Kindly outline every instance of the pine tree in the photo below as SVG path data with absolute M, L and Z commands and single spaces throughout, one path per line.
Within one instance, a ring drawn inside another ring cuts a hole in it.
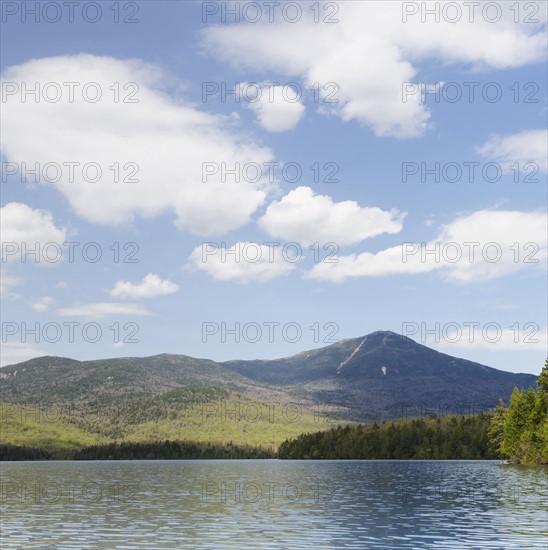
M 520 441 L 526 425 L 529 416 L 530 410 L 528 409 L 527 394 L 515 387 L 511 396 L 508 413 L 504 425 L 504 437 L 501 450 L 505 455 L 510 456 L 512 461 L 519 462 L 522 454 L 521 441 Z
M 537 381 L 537 385 L 538 391 L 540 391 L 548 394 L 548 359 L 546 359 L 545 364 L 541 372 Z
M 494 411 L 488 430 L 488 437 L 492 446 L 504 456 L 509 456 L 513 462 L 531 464 L 548 463 L 548 359 L 537 381 L 537 392 L 531 388 L 527 391 L 520 390 L 516 387 L 512 394 L 508 409 L 506 409 L 501 401 Z
M 504 427 L 508 411 L 508 410 L 501 397 L 498 404 L 495 408 L 493 415 L 487 431 L 487 434 L 492 447 L 495 451 L 505 457 L 503 450 L 504 434 Z

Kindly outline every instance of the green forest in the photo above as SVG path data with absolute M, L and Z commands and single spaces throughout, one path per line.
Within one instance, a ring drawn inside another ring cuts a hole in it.
M 501 457 L 509 459 L 511 463 L 532 464 L 548 464 L 548 358 L 537 381 L 537 389 L 522 390 L 515 388 L 510 398 L 508 407 L 501 401 L 495 409 L 489 432 L 490 439 Z
M 476 415 L 427 419 L 419 418 L 413 420 L 379 424 L 338 427 L 328 431 L 302 435 L 294 439 L 285 441 L 278 449 L 278 457 L 286 459 L 493 459 L 498 457 L 496 450 L 490 443 L 487 433 L 491 418 L 489 412 Z
M 0 460 L 63 460 L 188 459 L 271 458 L 316 459 L 486 459 L 499 457 L 497 450 L 490 442 L 487 434 L 492 416 L 489 412 L 476 415 L 430 419 L 418 419 L 378 424 L 366 424 L 354 426 L 342 426 L 326 431 L 302 435 L 284 442 L 277 451 L 271 448 L 178 441 L 127 442 L 88 446 L 78 450 L 63 450 L 45 451 L 40 449 L 5 445 L 0 447 Z
M 62 449 L 48 450 L 26 446 L 0 445 L 0 460 L 107 460 L 148 459 L 236 459 L 259 458 L 303 459 L 504 459 L 516 464 L 548 464 L 548 359 L 538 379 L 536 389 L 522 390 L 515 387 L 507 407 L 501 400 L 493 411 L 473 415 L 449 416 L 442 418 L 419 418 L 380 423 L 338 426 L 329 430 L 302 434 L 294 438 L 285 440 L 278 448 L 227 443 L 217 443 L 171 440 L 114 443 L 86 446 L 76 449 Z

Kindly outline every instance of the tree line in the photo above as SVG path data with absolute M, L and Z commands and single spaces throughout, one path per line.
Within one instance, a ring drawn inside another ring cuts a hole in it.
M 174 460 L 189 459 L 245 459 L 272 458 L 276 455 L 273 450 L 258 447 L 234 445 L 230 443 L 223 445 L 168 440 L 160 442 L 143 442 L 137 443 L 129 442 L 90 446 L 75 452 L 72 458 L 74 460 L 141 460 L 170 459 Z
M 443 418 L 420 418 L 387 423 L 339 427 L 327 431 L 301 435 L 294 439 L 285 441 L 278 449 L 278 458 L 289 459 L 492 459 L 497 458 L 496 449 L 491 445 L 487 434 L 491 417 L 490 413 L 481 413 L 477 415 L 461 416 L 451 416 Z
M 41 460 L 154 460 L 163 459 L 167 460 L 198 459 L 243 459 L 272 458 L 276 456 L 275 451 L 269 448 L 236 445 L 229 443 L 225 445 L 219 444 L 167 440 L 165 441 L 136 442 L 108 443 L 110 444 L 88 446 L 78 450 L 60 450 L 50 451 L 36 448 L 7 445 L 0 445 L 0 461 Z
M 52 454 L 48 451 L 38 448 L 23 446 L 18 446 L 7 444 L 2 444 L 0 447 L 0 460 L 11 461 L 40 460 L 48 460 L 52 458 Z

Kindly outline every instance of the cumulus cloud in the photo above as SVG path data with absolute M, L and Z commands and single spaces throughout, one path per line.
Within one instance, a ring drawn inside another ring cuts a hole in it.
M 409 138 L 421 135 L 431 124 L 431 115 L 418 92 L 402 102 L 402 88 L 404 83 L 416 81 L 417 76 L 416 62 L 427 60 L 464 64 L 471 68 L 506 69 L 543 61 L 545 57 L 545 35 L 541 14 L 537 15 L 540 23 L 514 23 L 512 11 L 503 6 L 501 18 L 496 24 L 488 21 L 496 15 L 490 12 L 483 16 L 487 2 L 476 3 L 473 22 L 469 21 L 468 8 L 461 4 L 464 12 L 458 22 L 447 22 L 456 16 L 451 12 L 437 24 L 431 15 L 423 24 L 420 12 L 409 16 L 405 22 L 402 13 L 405 4 L 420 8 L 423 3 L 389 2 L 337 2 L 336 24 L 319 23 L 303 8 L 303 18 L 290 24 L 279 15 L 272 24 L 266 16 L 257 24 L 211 25 L 204 29 L 202 43 L 205 51 L 241 68 L 264 71 L 265 69 L 293 78 L 300 78 L 306 88 L 318 84 L 323 100 L 337 85 L 336 104 L 322 103 L 325 112 L 334 112 L 345 121 L 356 120 L 371 128 L 376 135 Z M 443 2 L 427 2 L 427 8 L 443 8 Z M 322 21 L 329 11 L 320 9 Z M 541 4 L 544 16 L 546 7 Z
M 548 328 L 539 326 L 536 322 L 524 322 L 513 330 L 498 323 L 490 322 L 479 326 L 448 327 L 441 343 L 441 347 L 448 348 L 454 347 L 468 349 L 483 349 L 491 351 L 537 351 L 546 350 L 548 346 Z M 435 336 L 427 335 L 424 344 L 434 347 L 440 344 L 435 342 Z
M 81 54 L 38 59 L 7 68 L 2 75 L 3 80 L 21 88 L 29 82 L 59 101 L 23 101 L 20 91 L 8 96 L 2 107 L 3 152 L 9 162 L 31 166 L 39 163 L 42 173 L 42 182 L 55 187 L 65 196 L 78 215 L 94 223 L 116 225 L 132 221 L 137 216 L 148 218 L 167 213 L 174 215 L 177 228 L 201 235 L 217 235 L 244 225 L 263 202 L 272 186 L 265 177 L 256 183 L 249 183 L 242 178 L 223 181 L 224 170 L 251 162 L 261 164 L 272 160 L 272 152 L 239 135 L 233 118 L 210 115 L 178 97 L 174 98 L 163 86 L 172 79 L 158 68 L 138 60 L 125 60 Z M 44 84 L 78 82 L 71 102 L 68 87 L 60 84 L 60 91 Z M 218 170 L 202 179 L 203 163 L 212 163 Z M 98 83 L 91 88 L 84 89 L 84 83 Z M 97 102 L 89 102 L 97 93 L 101 94 Z M 49 162 L 50 168 L 45 175 L 43 168 Z M 114 95 L 117 88 L 119 93 L 117 103 Z
M 143 278 L 140 283 L 136 284 L 126 281 L 117 281 L 114 287 L 109 293 L 112 297 L 117 298 L 137 299 L 144 298 L 152 298 L 176 293 L 179 289 L 178 285 L 167 279 L 163 280 L 156 274 L 150 273 Z
M 56 227 L 51 212 L 44 210 L 34 209 L 23 203 L 11 202 L 0 209 L 0 230 L 2 241 L 2 261 L 20 261 L 24 257 L 29 261 L 34 261 L 35 257 L 31 254 L 25 256 L 23 251 L 36 249 L 39 258 L 46 245 L 53 243 L 60 245 L 66 240 L 66 229 Z M 51 265 L 47 261 L 45 265 Z
M 21 285 L 23 283 L 23 279 L 19 277 L 8 274 L 7 270 L 3 267 L 0 271 L 0 296 L 3 298 L 17 298 L 20 296 L 18 294 L 11 291 L 12 287 Z
M 339 283 L 349 278 L 366 277 L 379 277 L 402 274 L 412 274 L 428 272 L 434 269 L 431 262 L 422 262 L 419 254 L 412 255 L 406 258 L 405 263 L 402 259 L 402 246 L 397 246 L 375 253 L 366 252 L 337 256 L 337 262 L 329 263 L 320 263 L 314 266 L 304 277 L 311 279 L 329 281 Z
M 284 257 L 280 250 L 274 247 L 251 242 L 238 242 L 228 248 L 224 243 L 220 246 L 213 243 L 205 243 L 195 248 L 189 257 L 186 269 L 204 271 L 217 280 L 242 283 L 257 282 L 265 282 L 280 276 L 286 275 L 296 268 L 292 258 Z
M 425 273 L 439 270 L 444 278 L 454 283 L 469 283 L 488 280 L 522 270 L 544 266 L 547 258 L 547 225 L 546 212 L 493 211 L 483 210 L 459 218 L 444 226 L 436 238 L 424 243 L 407 242 L 376 253 L 364 252 L 357 254 L 338 256 L 338 263 L 321 263 L 316 265 L 306 274 L 306 278 L 336 282 L 341 282 L 349 278 Z
M 49 311 L 51 305 L 55 302 L 55 301 L 54 297 L 46 296 L 41 298 L 31 306 L 33 310 L 39 313 L 43 313 Z
M 504 170 L 508 173 L 510 167 L 516 163 L 520 166 L 520 170 L 527 172 L 524 166 L 528 163 L 535 163 L 541 172 L 548 173 L 548 131 L 544 129 L 542 130 L 527 130 L 516 134 L 506 135 L 493 134 L 484 144 L 476 147 L 476 152 L 485 158 L 499 163 Z
M 292 129 L 297 125 L 305 112 L 305 108 L 298 96 L 292 88 L 288 86 L 270 85 L 267 81 L 256 86 L 258 90 L 248 103 L 244 103 L 255 112 L 259 123 L 266 130 L 274 133 L 283 132 Z M 245 83 L 239 87 L 241 88 L 247 83 Z
M 106 302 L 95 303 L 81 304 L 63 308 L 57 310 L 57 314 L 62 317 L 75 317 L 102 318 L 114 315 L 123 315 L 142 316 L 153 315 L 142 304 L 130 303 Z
M 295 241 L 307 246 L 316 242 L 323 243 L 333 242 L 340 246 L 356 244 L 365 239 L 384 233 L 397 233 L 401 231 L 404 214 L 397 210 L 385 211 L 375 207 L 361 207 L 354 201 L 335 202 L 328 195 L 315 195 L 311 188 L 302 186 L 291 191 L 279 201 L 273 201 L 268 207 L 265 213 L 258 221 L 258 225 L 271 236 L 289 241 Z
M 464 242 L 479 243 L 473 261 L 469 261 L 469 255 L 463 253 L 463 258 L 455 263 L 441 259 L 445 265 L 445 276 L 450 280 L 463 283 L 490 279 L 515 272 L 528 267 L 544 265 L 547 257 L 548 225 L 545 211 L 526 212 L 514 211 L 491 211 L 483 210 L 460 218 L 445 226 L 435 241 L 446 245 L 452 242 L 459 243 L 464 251 Z M 449 259 L 449 247 L 446 246 Z M 494 260 L 502 253 L 500 259 Z

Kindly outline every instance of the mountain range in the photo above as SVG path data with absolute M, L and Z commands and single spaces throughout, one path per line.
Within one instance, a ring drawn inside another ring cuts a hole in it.
M 318 418 L 327 422 L 380 421 L 421 416 L 438 416 L 475 413 L 492 409 L 501 398 L 507 402 L 514 387 L 535 387 L 536 377 L 530 374 L 515 374 L 437 352 L 408 338 L 389 331 L 378 331 L 363 337 L 343 340 L 329 346 L 274 360 L 238 360 L 218 362 L 181 355 L 164 354 L 140 358 L 131 357 L 84 361 L 47 356 L 0 368 L 0 401 L 6 406 L 30 405 L 67 411 L 62 416 L 75 432 L 76 439 L 84 434 L 102 441 L 137 439 L 180 433 L 188 436 L 198 431 L 199 439 L 212 441 L 230 436 L 243 443 L 256 442 L 275 424 L 276 435 L 271 434 L 269 442 L 276 445 L 283 436 L 298 434 L 300 430 L 318 428 Z M 274 413 L 279 408 L 276 422 L 267 416 L 250 423 L 251 410 Z M 246 415 L 242 418 L 241 407 L 246 406 Z M 288 419 L 291 407 L 293 421 Z

